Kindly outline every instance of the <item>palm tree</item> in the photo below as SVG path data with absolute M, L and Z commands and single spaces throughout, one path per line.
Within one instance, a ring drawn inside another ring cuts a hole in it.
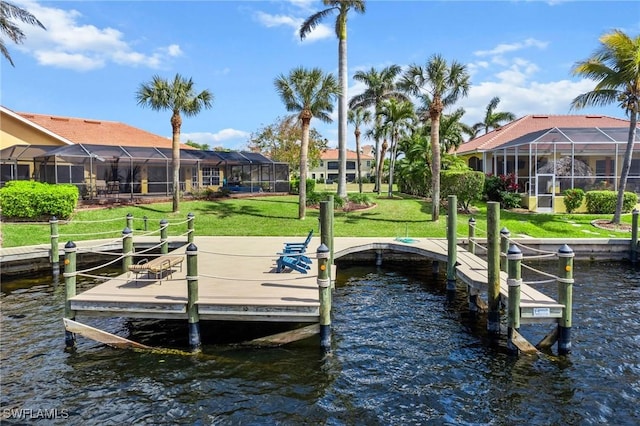
M 362 107 L 356 107 L 358 108 L 348 110 L 348 121 L 355 126 L 354 132 L 356 147 L 357 174 L 359 185 L 359 193 L 363 192 L 362 176 L 361 171 L 361 165 L 360 140 L 361 132 L 360 127 L 371 122 L 372 116 L 371 111 Z
M 598 82 L 592 91 L 577 96 L 572 102 L 572 108 L 580 109 L 589 106 L 602 106 L 617 102 L 630 118 L 630 124 L 627 144 L 624 157 L 618 189 L 616 209 L 612 221 L 615 225 L 620 223 L 626 185 L 632 158 L 633 147 L 636 136 L 640 97 L 640 35 L 632 38 L 620 30 L 615 30 L 601 36 L 599 40 L 602 45 L 588 59 L 576 63 L 572 69 L 573 75 L 587 77 Z
M 179 212 L 179 193 L 180 147 L 180 136 L 182 121 L 181 113 L 187 116 L 195 116 L 204 108 L 212 108 L 214 97 L 212 93 L 206 90 L 196 94 L 192 78 L 186 79 L 177 73 L 172 82 L 155 75 L 150 82 L 141 84 L 136 94 L 137 104 L 143 107 L 149 107 L 156 111 L 169 110 L 173 113 L 170 120 L 172 128 L 172 154 L 173 186 L 172 190 L 173 198 L 173 212 Z
M 37 26 L 46 30 L 44 26 L 35 16 L 28 12 L 9 2 L 2 0 L 4 1 L 0 1 L 0 32 L 5 35 L 16 44 L 20 44 L 25 40 L 25 35 L 21 29 L 12 20 L 18 20 L 27 24 Z M 4 40 L 0 39 L 0 50 L 4 56 L 10 63 L 14 67 L 15 67 L 14 63 L 5 45 Z
M 471 127 L 461 122 L 461 120 L 466 111 L 462 108 L 458 108 L 451 114 L 442 114 L 440 125 L 440 145 L 441 143 L 443 153 L 449 153 L 452 151 L 457 150 L 464 141 L 464 136 L 469 134 L 472 132 Z
M 487 134 L 490 130 L 498 128 L 503 123 L 512 121 L 516 119 L 516 116 L 510 112 L 495 112 L 495 110 L 500 101 L 500 97 L 493 97 L 489 103 L 486 109 L 484 120 L 473 125 L 473 127 L 477 134 L 480 130 L 484 130 L 484 134 Z
M 322 121 L 328 123 L 332 121 L 330 114 L 333 110 L 333 103 L 340 93 L 340 88 L 333 74 L 324 74 L 320 68 L 307 69 L 299 67 L 292 70 L 288 76 L 280 75 L 274 81 L 277 91 L 286 107 L 287 111 L 295 112 L 302 125 L 302 133 L 300 157 L 299 211 L 299 219 L 304 219 L 306 210 L 306 195 L 307 161 L 309 141 L 309 133 L 311 118 L 316 117 Z
M 397 157 L 398 145 L 401 134 L 405 133 L 411 125 L 415 116 L 413 104 L 407 101 L 399 101 L 396 99 L 389 99 L 382 103 L 380 110 L 380 114 L 383 119 L 383 126 L 387 128 L 391 139 L 390 161 L 389 170 L 389 180 L 388 197 L 393 198 L 393 179 L 395 164 Z
M 346 163 L 347 145 L 346 141 L 347 135 L 347 93 L 348 89 L 347 72 L 347 18 L 348 12 L 352 9 L 360 14 L 365 12 L 365 0 L 323 0 L 324 5 L 329 7 L 316 13 L 304 21 L 299 30 L 299 34 L 302 40 L 327 16 L 337 10 L 338 14 L 336 18 L 335 27 L 336 35 L 339 41 L 339 70 L 338 77 L 340 84 L 340 95 L 338 109 L 338 121 L 339 175 L 337 192 L 339 197 L 346 198 Z
M 381 118 L 379 114 L 379 109 L 382 102 L 386 99 L 390 99 L 409 100 L 406 96 L 396 89 L 396 80 L 401 72 L 401 67 L 397 65 L 391 65 L 379 71 L 372 67 L 369 71 L 355 71 L 353 79 L 360 82 L 365 83 L 367 87 L 363 93 L 353 96 L 349 103 L 350 108 L 361 107 L 374 107 L 375 113 L 376 126 L 379 126 Z M 384 160 L 384 156 L 380 152 L 380 138 L 374 135 L 375 145 L 375 155 L 378 162 L 376 169 L 383 169 L 380 165 Z M 380 193 L 381 183 L 381 174 L 376 173 L 376 181 L 374 187 L 375 192 Z
M 432 220 L 436 222 L 439 218 L 440 192 L 440 120 L 442 113 L 445 108 L 454 104 L 462 96 L 466 96 L 470 86 L 469 75 L 464 65 L 453 60 L 449 65 L 441 55 L 433 55 L 427 62 L 424 67 L 416 64 L 410 65 L 403 75 L 400 85 L 411 94 L 421 96 L 428 108 L 431 125 L 432 173 Z

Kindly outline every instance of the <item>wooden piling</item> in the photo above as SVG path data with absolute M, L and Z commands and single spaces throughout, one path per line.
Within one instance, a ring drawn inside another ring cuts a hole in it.
M 317 250 L 316 256 L 318 263 L 318 275 L 317 282 L 319 290 L 319 300 L 320 304 L 319 311 L 320 339 L 321 348 L 326 352 L 331 351 L 331 285 L 328 264 L 330 256 L 330 250 L 325 244 L 321 244 Z
M 168 228 L 169 224 L 167 220 L 163 219 L 162 219 L 159 224 L 160 226 L 161 254 L 168 254 Z
M 126 227 L 122 232 L 122 253 L 123 257 L 122 262 L 122 267 L 123 273 L 126 273 L 133 262 L 133 252 L 134 248 L 133 241 L 133 234 L 130 228 Z
M 559 320 L 558 325 L 558 352 L 562 355 L 571 353 L 571 338 L 572 316 L 572 289 L 574 281 L 573 276 L 573 265 L 574 251 L 567 245 L 565 244 L 558 249 L 559 266 L 558 279 L 558 302 L 564 305 L 562 316 Z
M 125 227 L 130 229 L 133 230 L 133 220 L 134 218 L 132 214 L 130 213 L 129 212 L 126 216 L 126 223 Z
M 631 263 L 635 265 L 638 261 L 638 254 L 639 250 L 638 243 L 638 220 L 640 213 L 639 209 L 634 209 L 632 213 L 632 223 L 630 249 L 630 257 Z
M 64 260 L 64 274 L 63 274 L 65 282 L 65 301 L 64 318 L 75 320 L 75 312 L 71 308 L 71 303 L 70 299 L 76 295 L 76 268 L 77 246 L 71 241 L 66 243 L 64 249 L 65 253 Z M 65 330 L 65 345 L 66 349 L 70 349 L 75 348 L 76 338 L 74 333 Z
M 509 245 L 510 231 L 504 226 L 500 231 L 500 267 L 501 271 L 507 272 L 507 263 L 506 254 L 509 249 Z
M 192 243 L 186 248 L 187 264 L 187 284 L 188 296 L 187 311 L 189 331 L 189 341 L 190 347 L 193 352 L 197 352 L 201 350 L 201 343 L 199 323 L 199 315 L 197 302 L 199 297 L 198 282 L 197 247 Z
M 497 202 L 487 202 L 487 245 L 488 249 L 487 256 L 487 264 L 488 270 L 487 274 L 488 280 L 488 289 L 487 293 L 489 310 L 488 314 L 487 327 L 489 334 L 498 335 L 500 331 L 500 265 L 499 226 L 500 214 L 499 210 L 500 204 Z
M 447 281 L 446 288 L 449 300 L 455 298 L 456 286 L 456 274 L 457 252 L 457 197 L 454 195 L 448 195 L 447 235 L 448 246 L 447 273 Z
M 468 221 L 468 250 L 471 254 L 475 254 L 475 245 L 476 247 L 475 239 L 475 235 L 476 221 L 472 216 Z
M 187 216 L 187 221 L 188 239 L 188 243 L 190 244 L 194 242 L 194 222 L 195 216 L 194 214 L 190 212 Z
M 520 293 L 522 281 L 521 276 L 521 263 L 523 255 L 520 249 L 513 243 L 506 252 L 508 279 L 507 278 L 508 292 L 508 310 L 507 325 L 508 329 L 507 334 L 507 346 L 509 351 L 517 355 L 519 351 L 517 346 L 514 343 L 514 331 L 517 332 L 520 327 Z
M 148 218 L 145 214 L 145 216 L 143 216 L 143 228 L 145 232 L 148 231 Z
M 59 242 L 58 221 L 56 216 L 52 216 L 49 222 L 50 224 L 50 262 L 52 266 L 52 271 L 55 276 L 59 275 L 60 268 L 59 261 Z

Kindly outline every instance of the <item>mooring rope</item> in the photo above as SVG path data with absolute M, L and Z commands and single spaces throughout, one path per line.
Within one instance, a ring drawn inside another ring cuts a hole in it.
M 509 238 L 508 241 L 516 245 L 531 251 L 539 253 L 556 255 L 557 253 L 552 251 L 536 249 L 534 248 L 518 242 Z
M 97 235 L 101 235 L 112 234 L 117 232 L 121 232 L 123 231 L 113 230 L 112 231 L 96 232 L 87 233 L 67 234 L 59 234 L 59 237 L 75 237 L 82 236 Z
M 129 256 L 133 254 L 132 252 L 129 253 L 120 255 L 119 257 L 112 260 L 104 264 L 99 265 L 95 267 L 82 270 L 78 271 L 75 272 L 76 275 L 81 274 L 82 274 L 103 268 L 123 259 L 125 256 L 129 255 Z
M 522 267 L 546 277 L 553 278 L 554 281 L 559 279 L 559 277 L 555 275 L 548 273 L 542 271 L 522 263 L 521 265 Z
M 120 221 L 124 219 L 120 217 L 120 218 L 105 219 L 99 220 L 74 220 L 66 221 L 65 225 L 66 224 L 87 223 L 102 223 L 107 222 Z
M 550 280 L 532 281 L 523 281 L 523 284 L 530 285 L 535 285 L 542 284 L 553 283 L 557 281 L 554 279 L 550 279 Z
M 161 242 L 157 244 L 146 249 L 136 252 L 135 255 L 143 254 L 158 248 L 164 244 L 164 242 Z

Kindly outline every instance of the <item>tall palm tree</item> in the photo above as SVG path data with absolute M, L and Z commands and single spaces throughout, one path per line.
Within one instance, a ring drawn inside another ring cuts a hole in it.
M 206 90 L 196 93 L 193 80 L 183 78 L 180 74 L 176 74 L 172 82 L 155 75 L 150 82 L 141 84 L 136 94 L 137 104 L 143 107 L 148 107 L 155 111 L 168 110 L 172 112 L 170 121 L 172 128 L 172 165 L 173 177 L 172 182 L 173 212 L 179 212 L 179 202 L 180 136 L 182 121 L 181 114 L 187 116 L 195 116 L 204 108 L 212 108 L 214 97 L 210 91 Z
M 389 99 L 382 103 L 380 110 L 380 114 L 383 119 L 382 124 L 388 129 L 388 133 L 391 139 L 391 143 L 389 171 L 389 178 L 388 197 L 393 198 L 393 180 L 394 170 L 398 152 L 398 146 L 401 135 L 405 133 L 410 127 L 415 116 L 413 104 L 407 101 L 399 101 L 396 99 Z
M 348 90 L 347 67 L 347 15 L 350 10 L 360 13 L 365 13 L 365 0 L 323 0 L 324 5 L 329 7 L 316 13 L 304 21 L 299 30 L 299 34 L 302 40 L 327 16 L 337 11 L 338 13 L 335 24 L 336 35 L 339 41 L 339 68 L 338 77 L 340 84 L 340 95 L 338 109 L 338 124 L 339 174 L 337 195 L 342 198 L 346 198 L 346 173 L 347 135 L 347 94 Z
M 356 107 L 358 108 L 348 110 L 348 121 L 355 126 L 354 132 L 356 147 L 357 174 L 359 185 L 359 193 L 363 193 L 363 188 L 361 168 L 361 163 L 360 142 L 361 132 L 360 127 L 370 123 L 372 118 L 371 111 L 362 107 Z
M 312 118 L 316 117 L 322 121 L 328 123 L 332 121 L 330 114 L 333 110 L 333 105 L 340 92 L 340 88 L 333 74 L 324 74 L 320 68 L 307 69 L 299 67 L 292 70 L 288 76 L 282 74 L 275 79 L 274 84 L 287 110 L 296 114 L 302 125 L 302 132 L 300 162 L 299 207 L 299 219 L 304 219 L 306 211 L 306 192 L 307 164 L 310 123 Z
M 484 120 L 473 125 L 474 130 L 478 132 L 483 129 L 486 135 L 490 130 L 498 128 L 503 123 L 512 121 L 516 119 L 516 116 L 510 112 L 497 112 L 495 111 L 500 101 L 500 97 L 493 97 L 486 108 Z
M 410 65 L 403 75 L 400 85 L 411 94 L 421 96 L 424 102 L 428 104 L 429 118 L 431 122 L 432 176 L 432 220 L 436 222 L 439 218 L 440 198 L 440 119 L 444 109 L 454 104 L 462 96 L 466 96 L 470 86 L 470 77 L 467 71 L 466 66 L 454 60 L 450 64 L 440 55 L 433 55 L 424 66 L 414 64 Z
M 452 151 L 457 150 L 464 141 L 464 136 L 472 132 L 471 127 L 460 121 L 465 113 L 464 108 L 458 108 L 451 114 L 442 114 L 440 126 L 440 141 L 443 153 L 449 153 Z
M 577 62 L 572 69 L 573 75 L 586 77 L 598 81 L 594 89 L 578 96 L 571 103 L 572 108 L 580 109 L 589 106 L 602 106 L 617 102 L 630 118 L 630 124 L 627 144 L 624 157 L 618 189 L 616 209 L 611 223 L 619 224 L 620 222 L 627 179 L 631 163 L 633 147 L 636 136 L 640 97 L 640 35 L 633 38 L 618 29 L 601 36 L 599 40 L 601 44 L 591 57 L 583 61 Z
M 46 30 L 45 26 L 33 15 L 25 10 L 9 2 L 2 0 L 0 3 L 0 33 L 5 35 L 16 44 L 20 44 L 25 40 L 25 35 L 18 25 L 13 22 L 15 19 L 27 24 L 37 26 Z M 15 67 L 14 63 L 5 45 L 4 40 L 0 39 L 0 50 L 4 56 L 10 63 L 14 67 Z
M 375 111 L 375 115 L 376 125 L 379 126 L 381 118 L 379 114 L 379 109 L 381 104 L 384 100 L 393 98 L 401 100 L 408 100 L 407 96 L 396 89 L 396 81 L 401 72 L 401 67 L 397 65 L 391 65 L 379 71 L 372 67 L 369 71 L 356 71 L 352 79 L 364 83 L 367 87 L 363 93 L 353 96 L 349 102 L 350 108 L 360 107 L 374 107 Z M 374 135 L 375 145 L 375 154 L 378 164 L 376 168 L 382 170 L 380 165 L 384 160 L 384 155 L 380 155 L 380 138 Z M 380 193 L 381 187 L 381 174 L 376 173 L 376 181 L 374 187 L 375 192 Z

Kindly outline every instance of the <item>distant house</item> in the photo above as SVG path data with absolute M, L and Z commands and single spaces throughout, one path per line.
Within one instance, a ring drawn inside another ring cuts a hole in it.
M 0 105 L 0 186 L 10 180 L 33 180 L 52 183 L 72 183 L 77 185 L 84 197 L 93 197 L 103 194 L 172 194 L 171 163 L 171 140 L 119 122 L 15 112 Z M 245 152 L 198 151 L 186 145 L 181 145 L 180 190 L 189 192 L 208 187 L 215 189 L 227 185 L 231 191 L 289 191 L 288 165 L 274 162 L 260 154 Z
M 321 153 L 319 166 L 309 170 L 308 176 L 318 182 L 327 182 L 331 181 L 335 182 L 338 180 L 339 166 L 339 150 L 335 149 L 327 149 Z M 346 178 L 347 182 L 356 182 L 357 178 L 357 154 L 355 151 L 347 150 L 346 167 Z M 363 179 L 367 179 L 375 172 L 375 159 L 372 155 L 362 152 L 360 156 L 361 171 Z
M 461 145 L 455 153 L 464 159 L 471 168 L 489 174 L 516 175 L 524 206 L 533 212 L 564 212 L 561 193 L 568 188 L 581 188 L 585 190 L 604 188 L 617 190 L 629 132 L 629 121 L 612 117 L 589 115 L 527 115 L 501 127 Z M 627 182 L 627 190 L 640 193 L 640 147 L 637 143 L 640 137 L 638 133 L 633 151 L 631 167 Z

